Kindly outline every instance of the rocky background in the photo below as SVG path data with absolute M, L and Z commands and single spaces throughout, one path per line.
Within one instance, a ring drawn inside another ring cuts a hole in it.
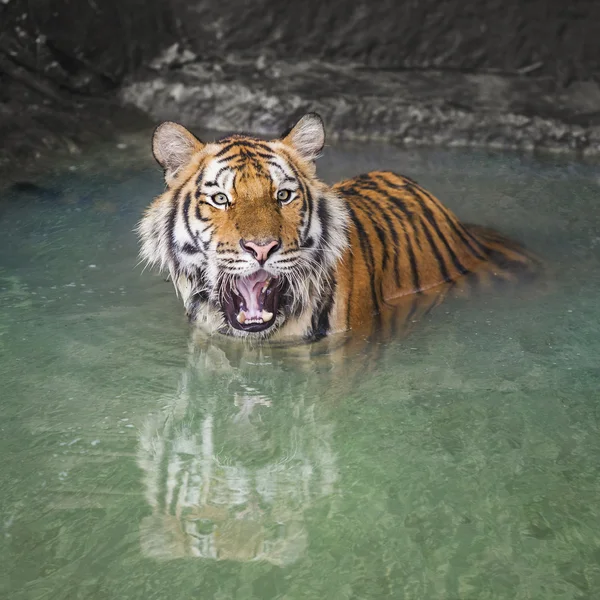
M 297 113 L 316 109 L 323 113 L 333 137 L 381 139 L 394 142 L 534 149 L 571 150 L 590 155 L 600 154 L 600 1 L 574 0 L 566 4 L 544 0 L 310 0 L 295 2 L 281 0 L 0 0 L 0 169 L 56 152 L 74 152 L 91 142 L 165 118 L 171 118 L 193 127 L 225 130 L 242 129 L 268 134 L 280 131 Z

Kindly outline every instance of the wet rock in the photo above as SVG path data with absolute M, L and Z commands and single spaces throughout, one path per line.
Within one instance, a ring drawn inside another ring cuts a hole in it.
M 285 129 L 294 117 L 313 109 L 324 117 L 331 137 L 341 139 L 368 139 L 416 145 L 462 146 L 530 150 L 575 151 L 588 155 L 600 154 L 600 86 L 593 82 L 576 82 L 564 89 L 557 89 L 554 79 L 436 71 L 394 71 L 367 69 L 353 64 L 328 63 L 314 60 L 293 62 L 269 60 L 262 56 L 255 60 L 231 57 L 221 62 L 191 61 L 178 67 L 148 70 L 126 83 L 120 93 L 121 99 L 148 113 L 155 120 L 174 120 L 190 126 L 221 131 L 244 131 L 274 136 Z

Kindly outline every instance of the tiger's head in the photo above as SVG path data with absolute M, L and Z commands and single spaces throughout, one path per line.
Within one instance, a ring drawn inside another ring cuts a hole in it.
M 164 171 L 167 189 L 146 211 L 139 225 L 142 258 L 150 264 L 168 270 L 190 318 L 222 333 L 239 336 L 265 338 L 284 328 L 302 335 L 310 334 L 311 322 L 331 290 L 334 269 L 348 243 L 346 231 L 348 216 L 344 203 L 331 188 L 316 178 L 315 161 L 324 147 L 325 135 L 321 117 L 313 113 L 303 116 L 288 133 L 270 142 L 247 136 L 233 135 L 212 143 L 203 143 L 181 125 L 171 122 L 162 123 L 153 134 L 153 154 Z

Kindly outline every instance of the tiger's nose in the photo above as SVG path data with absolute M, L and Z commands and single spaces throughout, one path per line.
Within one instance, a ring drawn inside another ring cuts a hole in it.
M 268 258 L 281 247 L 281 241 L 272 239 L 260 244 L 252 241 L 240 239 L 240 245 L 243 250 L 254 256 L 262 267 Z

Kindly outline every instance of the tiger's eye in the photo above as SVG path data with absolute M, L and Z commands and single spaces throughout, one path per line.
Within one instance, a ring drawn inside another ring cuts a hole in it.
M 279 190 L 277 194 L 277 200 L 280 202 L 286 202 L 290 200 L 291 196 L 291 192 L 288 190 Z
M 218 205 L 224 205 L 228 203 L 228 199 L 226 195 L 223 193 L 218 193 L 213 196 L 212 197 L 213 202 Z

